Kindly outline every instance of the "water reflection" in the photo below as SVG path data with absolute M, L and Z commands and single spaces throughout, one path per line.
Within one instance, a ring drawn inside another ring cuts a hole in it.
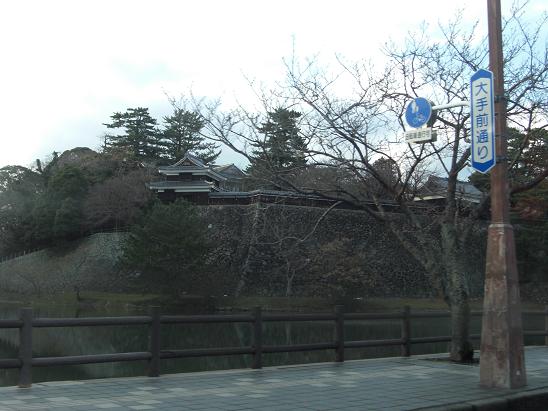
M 144 325 L 121 326 L 49 328 L 34 329 L 33 334 L 34 355 L 38 357 L 142 351 L 148 351 L 148 327 Z M 252 330 L 250 324 L 240 323 L 224 324 L 209 324 L 163 325 L 161 335 L 162 349 L 180 349 L 247 346 L 252 345 Z M 146 375 L 146 361 L 55 367 L 33 368 L 33 382 L 63 380 Z M 264 323 L 263 345 L 301 344 L 334 341 L 334 327 L 332 321 L 318 322 L 288 322 Z M 161 373 L 189 372 L 251 367 L 251 356 L 233 356 L 162 360 Z M 358 340 L 391 339 L 400 338 L 400 322 L 396 320 L 370 320 L 366 321 L 347 321 L 345 328 L 346 341 Z M 144 311 L 133 308 L 113 309 L 80 308 L 76 311 L 70 307 L 52 307 L 35 310 L 35 317 L 75 317 L 129 315 L 143 315 Z M 264 354 L 263 366 L 333 361 L 335 356 L 333 350 L 297 353 L 284 353 Z M 450 335 L 449 322 L 445 319 L 412 319 L 412 337 Z M 349 360 L 354 359 L 400 356 L 400 346 L 347 349 L 344 357 Z M 0 358 L 17 358 L 18 330 L 0 330 Z M 413 344 L 412 354 L 447 352 L 447 343 Z M 0 385 L 16 385 L 18 370 L 0 370 Z M 525 318 L 524 329 L 543 329 L 544 319 L 540 317 Z M 13 306 L 1 307 L 1 318 L 18 318 L 18 309 Z M 543 337 L 525 337 L 526 345 L 543 344 Z M 473 318 L 471 333 L 479 334 L 481 323 L 480 318 Z M 178 314 L 166 308 L 164 314 Z

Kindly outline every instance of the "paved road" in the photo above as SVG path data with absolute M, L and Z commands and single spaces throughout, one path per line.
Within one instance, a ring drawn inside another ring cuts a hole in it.
M 468 401 L 498 399 L 524 391 L 548 387 L 548 347 L 531 347 L 526 350 L 526 364 L 529 384 L 525 390 L 489 390 L 478 387 L 479 367 L 428 360 L 425 356 L 368 360 L 349 361 L 342 364 L 328 363 L 297 366 L 267 368 L 260 370 L 239 370 L 168 375 L 157 378 L 138 377 L 83 381 L 36 383 L 29 389 L 19 389 L 15 387 L 0 388 L 0 411 L 15 410 L 79 410 L 257 410 L 263 411 L 288 410 L 410 410 L 433 406 L 449 407 L 448 404 L 461 404 Z

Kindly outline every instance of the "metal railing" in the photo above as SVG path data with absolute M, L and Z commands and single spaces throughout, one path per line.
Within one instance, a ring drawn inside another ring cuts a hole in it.
M 146 360 L 148 364 L 147 376 L 152 377 L 160 376 L 160 360 L 165 359 L 233 355 L 252 355 L 251 369 L 262 368 L 263 354 L 326 350 L 334 350 L 336 362 L 344 362 L 345 349 L 370 347 L 401 346 L 401 356 L 411 356 L 412 344 L 443 342 L 451 342 L 451 336 L 412 337 L 411 320 L 421 318 L 450 318 L 450 312 L 412 312 L 407 305 L 401 312 L 385 313 L 345 313 L 342 306 L 336 306 L 333 313 L 305 314 L 277 314 L 263 313 L 260 307 L 254 308 L 250 313 L 225 315 L 160 315 L 160 307 L 151 307 L 149 315 L 145 316 L 70 318 L 33 318 L 32 308 L 21 308 L 19 319 L 7 320 L 0 320 L 0 329 L 19 329 L 19 351 L 18 358 L 0 359 L 0 369 L 19 369 L 19 377 L 18 386 L 22 388 L 30 387 L 32 383 L 32 367 L 38 367 Z M 119 326 L 122 325 L 148 325 L 149 350 L 144 352 L 131 352 L 53 357 L 33 357 L 32 332 L 34 328 L 73 327 L 88 326 Z M 248 323 L 252 326 L 253 345 L 240 347 L 200 348 L 162 350 L 160 334 L 162 324 L 205 324 L 207 323 Z M 275 345 L 263 345 L 263 322 L 334 321 L 334 341 L 303 344 Z M 401 320 L 401 338 L 387 339 L 345 341 L 345 322 L 357 320 Z M 525 336 L 543 336 L 548 346 L 548 308 L 543 311 L 523 311 L 524 315 L 545 317 L 545 325 L 543 330 L 523 332 Z M 481 311 L 472 311 L 471 316 L 482 316 Z M 470 335 L 471 339 L 479 339 L 481 335 Z

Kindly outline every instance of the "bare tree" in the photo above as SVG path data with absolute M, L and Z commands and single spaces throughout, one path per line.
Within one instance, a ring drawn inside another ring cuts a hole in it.
M 272 204 L 256 204 L 247 217 L 252 219 L 252 234 L 245 258 L 241 268 L 240 278 L 235 293 L 239 296 L 249 279 L 249 274 L 257 269 L 255 262 L 256 257 L 260 256 L 259 261 L 264 262 L 266 257 L 269 262 L 268 269 L 278 274 L 275 279 L 276 283 L 280 278 L 286 284 L 284 293 L 286 297 L 292 296 L 294 291 L 294 281 L 300 277 L 304 280 L 308 271 L 308 267 L 314 259 L 313 247 L 316 240 L 316 231 L 323 220 L 334 206 L 324 210 L 320 209 L 306 216 L 295 212 L 294 207 L 285 205 L 282 200 Z
M 149 179 L 145 170 L 136 170 L 126 174 L 122 174 L 114 176 L 92 187 L 85 201 L 85 216 L 89 225 L 95 228 L 115 228 L 125 227 L 134 222 L 137 217 L 140 216 L 142 208 L 151 198 L 151 191 L 146 187 L 146 183 Z
M 463 201 L 457 190 L 459 178 L 469 161 L 469 113 L 465 108 L 436 112 L 437 142 L 408 146 L 403 140 L 404 110 L 411 98 L 422 96 L 440 104 L 469 99 L 469 76 L 480 67 L 487 67 L 487 40 L 477 35 L 477 25 L 467 30 L 458 15 L 455 20 L 438 28 L 443 40 L 436 40 L 426 28 L 411 34 L 403 45 L 387 44 L 384 50 L 388 63 L 377 73 L 369 63 L 347 63 L 339 58 L 340 71 L 330 76 L 311 62 L 301 66 L 294 60 L 287 63 L 287 83 L 269 95 L 259 94 L 267 112 L 273 106 L 289 107 L 302 113 L 299 126 L 307 145 L 307 165 L 270 176 L 274 180 L 282 180 L 294 190 L 344 201 L 364 210 L 386 224 L 402 245 L 423 267 L 433 286 L 449 305 L 452 315 L 451 358 L 456 361 L 471 360 L 473 352 L 469 339 L 469 280 L 471 276 L 467 245 L 478 217 L 488 211 L 488 195 L 478 204 Z M 536 129 L 546 129 L 548 125 L 548 102 L 546 98 L 548 71 L 548 53 L 541 34 L 546 28 L 546 16 L 542 16 L 535 27 L 524 24 L 525 6 L 517 6 L 504 22 L 505 54 L 505 86 L 508 96 L 508 118 L 511 126 L 528 136 Z M 262 143 L 264 139 L 257 130 L 262 118 L 244 109 L 222 112 L 218 104 L 201 106 L 207 121 L 206 127 L 211 137 L 249 158 L 250 148 Z M 431 209 L 415 200 L 427 174 L 445 176 L 444 201 Z M 299 179 L 304 170 L 331 170 L 330 175 L 351 176 L 352 184 L 348 184 L 348 177 L 333 180 L 336 184 L 311 184 L 309 179 Z M 548 174 L 546 165 L 512 188 L 514 192 L 530 188 L 543 181 Z M 518 150 L 517 157 L 527 150 L 527 137 L 522 150 Z M 510 167 L 515 167 L 518 158 L 510 160 Z

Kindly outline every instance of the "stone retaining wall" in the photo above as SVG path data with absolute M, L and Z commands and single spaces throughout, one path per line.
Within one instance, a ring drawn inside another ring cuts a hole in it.
M 332 210 L 316 225 L 318 220 L 326 210 L 321 208 L 259 204 L 246 206 L 234 205 L 204 206 L 200 209 L 207 222 L 209 235 L 214 247 L 205 263 L 216 285 L 211 290 L 211 294 L 285 295 L 288 289 L 288 273 L 294 272 L 291 288 L 292 295 L 365 297 L 372 296 L 415 297 L 429 297 L 435 294 L 422 268 L 403 248 L 385 226 L 366 213 L 352 210 Z M 0 268 L 0 286 L 2 290 L 26 293 L 45 293 L 74 290 L 123 291 L 130 287 L 130 277 L 116 266 L 126 233 L 100 233 L 58 249 L 44 250 L 1 263 Z M 468 278 L 472 295 L 480 295 L 482 291 L 484 262 L 484 246 L 479 235 L 477 242 L 469 245 Z

